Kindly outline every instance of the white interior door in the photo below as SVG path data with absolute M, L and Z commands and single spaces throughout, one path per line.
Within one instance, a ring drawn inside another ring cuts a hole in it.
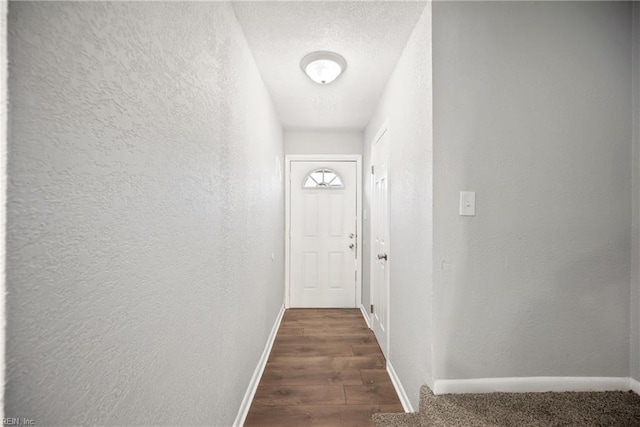
M 388 191 L 389 187 L 388 180 L 388 133 L 385 129 L 375 142 L 372 149 L 373 179 L 372 206 L 372 289 L 372 299 L 373 309 L 372 324 L 374 333 L 384 355 L 388 358 L 389 290 L 389 250 Z
M 357 163 L 352 161 L 319 162 L 305 161 L 292 161 L 290 175 L 290 303 L 290 307 L 356 307 L 356 274 L 357 186 Z

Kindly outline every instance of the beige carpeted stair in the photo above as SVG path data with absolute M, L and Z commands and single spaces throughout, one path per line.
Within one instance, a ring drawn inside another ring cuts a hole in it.
M 640 396 L 630 392 L 587 392 L 503 393 L 434 395 L 427 386 L 422 386 L 420 396 L 420 407 L 418 413 L 402 414 L 373 414 L 373 425 L 380 427 L 432 427 L 446 426 L 451 427 L 486 426 L 503 427 L 532 426 L 640 426 Z

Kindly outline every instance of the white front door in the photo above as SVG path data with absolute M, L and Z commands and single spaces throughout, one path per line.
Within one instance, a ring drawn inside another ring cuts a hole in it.
M 384 128 L 381 134 L 374 143 L 372 150 L 373 180 L 372 205 L 372 293 L 373 315 L 372 324 L 373 330 L 383 354 L 388 358 L 388 332 L 389 312 L 388 308 L 389 290 L 389 257 L 388 184 L 388 132 Z
M 356 161 L 317 162 L 313 161 L 292 161 L 290 175 L 290 240 L 290 307 L 356 307 L 356 286 L 357 174 Z

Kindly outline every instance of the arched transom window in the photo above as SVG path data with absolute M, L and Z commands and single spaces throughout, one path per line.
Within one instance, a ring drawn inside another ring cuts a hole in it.
M 303 180 L 303 188 L 308 189 L 318 188 L 339 189 L 345 188 L 342 178 L 333 170 L 325 168 L 322 168 L 311 171 Z

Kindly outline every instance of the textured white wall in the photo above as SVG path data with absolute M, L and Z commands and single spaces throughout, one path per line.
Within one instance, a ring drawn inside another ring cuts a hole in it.
M 286 154 L 362 154 L 363 150 L 363 132 L 359 131 L 285 131 L 284 136 L 284 149 Z
M 438 2 L 433 4 L 434 148 L 434 301 L 435 371 L 439 379 L 534 376 L 627 376 L 629 372 L 629 305 L 631 194 L 630 4 L 622 2 Z M 477 217 L 458 217 L 459 190 L 477 191 Z
M 632 2 L 633 16 L 633 89 L 632 93 L 633 99 L 633 166 L 632 171 L 633 177 L 632 218 L 632 252 L 631 265 L 632 269 L 631 280 L 631 359 L 631 376 L 640 381 L 640 3 Z
M 388 118 L 389 124 L 389 136 L 390 176 L 389 180 L 390 226 L 390 329 L 389 358 L 413 406 L 417 411 L 420 385 L 432 383 L 431 331 L 432 255 L 432 192 L 433 178 L 432 174 L 433 142 L 432 124 L 431 33 L 431 6 L 429 2 L 422 14 L 386 87 L 383 95 L 365 132 L 365 171 L 370 171 L 371 145 L 378 131 Z M 366 308 L 370 303 L 370 255 L 364 255 L 363 303 Z M 366 243 L 363 248 L 363 254 L 370 254 L 370 223 L 368 214 L 364 227 Z M 370 206 L 371 174 L 365 173 L 366 200 L 363 205 Z
M 8 300 L 6 416 L 31 418 L 39 425 L 231 425 L 283 300 L 283 235 L 282 130 L 229 3 L 174 3 L 12 2 L 9 7 L 10 109 L 8 221 Z
M 5 333 L 6 321 L 5 312 L 6 278 L 5 262 L 6 258 L 6 189 L 7 167 L 6 163 L 7 139 L 7 85 L 8 73 L 7 50 L 7 24 L 8 0 L 0 0 L 0 59 L 2 62 L 0 65 L 0 99 L 2 103 L 0 107 L 0 270 L 1 274 L 0 309 L 0 384 L 5 384 Z M 0 418 L 4 418 L 4 388 L 0 386 Z

